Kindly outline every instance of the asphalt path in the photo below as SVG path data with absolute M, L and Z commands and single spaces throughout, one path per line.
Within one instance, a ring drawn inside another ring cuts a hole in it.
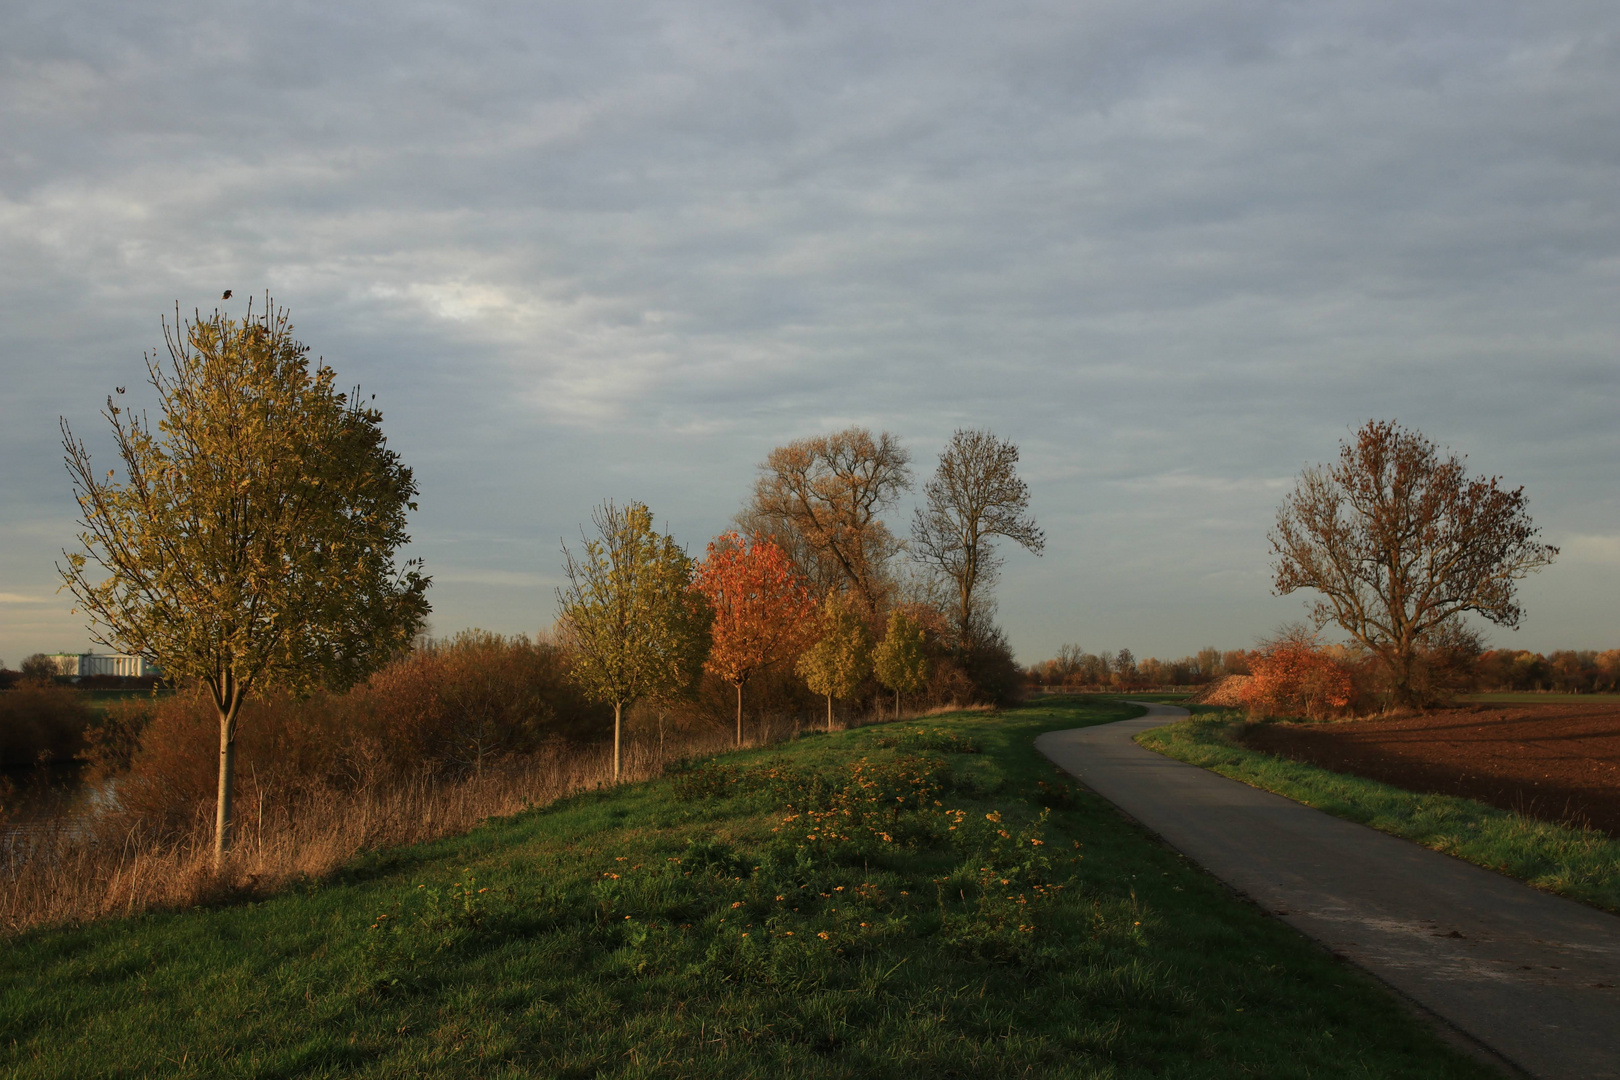
M 1144 749 L 1131 741 L 1137 733 L 1187 716 L 1186 710 L 1154 704 L 1143 718 L 1040 735 L 1035 745 L 1043 754 L 1236 891 L 1392 987 L 1518 1068 L 1537 1078 L 1620 1078 L 1620 917 L 1548 894 L 1490 871 Z

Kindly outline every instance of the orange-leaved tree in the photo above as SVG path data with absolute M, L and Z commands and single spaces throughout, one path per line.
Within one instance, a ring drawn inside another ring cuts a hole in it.
M 1263 715 L 1291 715 L 1322 719 L 1348 709 L 1355 695 L 1353 680 L 1349 669 L 1319 646 L 1314 634 L 1301 630 L 1291 630 L 1264 644 L 1251 660 L 1252 677 L 1239 694 L 1251 711 Z
M 755 671 L 778 658 L 794 658 L 814 639 L 816 603 L 806 582 L 785 551 L 771 540 L 757 535 L 746 541 L 738 532 L 727 532 L 709 545 L 704 561 L 697 570 L 694 586 L 706 596 L 714 613 L 711 648 L 704 667 L 736 689 L 736 743 L 741 747 L 743 730 L 743 687 Z

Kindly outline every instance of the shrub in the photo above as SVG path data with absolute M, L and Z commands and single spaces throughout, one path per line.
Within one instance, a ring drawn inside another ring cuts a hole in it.
M 1312 635 L 1302 631 L 1289 631 L 1277 639 L 1265 643 L 1250 658 L 1252 677 L 1239 693 L 1252 716 L 1304 716 L 1314 719 L 1324 719 L 1347 712 L 1355 699 L 1355 685 L 1350 667 L 1324 650 Z
M 346 694 L 316 693 L 301 699 L 274 692 L 246 701 L 239 719 L 237 781 L 240 812 L 283 814 L 326 794 L 389 788 L 409 781 L 466 777 L 560 743 L 595 742 L 611 729 L 609 712 L 583 700 L 567 676 L 567 656 L 553 644 L 471 631 L 446 642 L 430 644 L 389 665 Z M 125 811 L 164 834 L 183 832 L 214 799 L 218 762 L 217 717 L 205 692 L 190 688 L 160 701 L 115 706 L 92 742 L 91 756 L 100 776 L 118 776 L 118 798 Z
M 0 767 L 28 766 L 44 760 L 64 761 L 78 754 L 83 745 L 85 731 L 91 717 L 77 692 L 47 679 L 24 678 L 14 688 L 0 693 Z

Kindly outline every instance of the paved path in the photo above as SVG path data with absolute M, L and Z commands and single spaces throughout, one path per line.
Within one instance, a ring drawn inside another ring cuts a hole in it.
M 1620 1078 L 1620 918 L 1534 889 L 1492 872 L 1141 748 L 1130 741 L 1136 733 L 1186 716 L 1185 710 L 1152 704 L 1148 715 L 1134 720 L 1046 734 L 1035 741 L 1042 753 L 1220 879 L 1278 917 L 1370 972 L 1531 1075 L 1548 1078 Z

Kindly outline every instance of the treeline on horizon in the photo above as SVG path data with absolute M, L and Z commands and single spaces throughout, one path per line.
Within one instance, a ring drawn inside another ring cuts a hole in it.
M 1251 676 L 1269 647 L 1223 651 L 1210 647 L 1174 660 L 1136 659 L 1130 651 L 1088 653 L 1075 644 L 1061 646 L 1058 656 L 1029 666 L 1023 676 L 1031 686 L 1142 691 L 1154 688 L 1204 687 L 1228 675 Z M 1558 650 L 1545 654 L 1524 650 L 1494 649 L 1475 652 L 1470 650 L 1446 658 L 1447 689 L 1454 693 L 1620 693 L 1620 650 Z M 1363 651 L 1336 646 L 1318 646 L 1319 650 L 1352 667 L 1370 663 Z

